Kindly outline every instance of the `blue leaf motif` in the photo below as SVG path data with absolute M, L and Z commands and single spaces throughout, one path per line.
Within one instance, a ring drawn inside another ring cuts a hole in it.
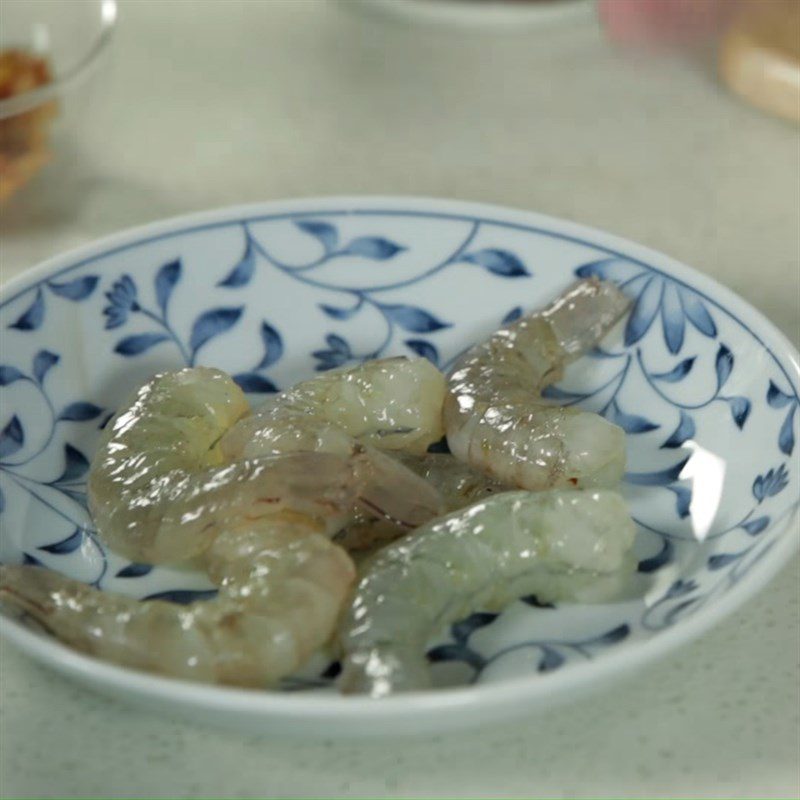
M 520 318 L 523 314 L 523 310 L 521 306 L 516 306 L 509 311 L 503 318 L 501 322 L 502 326 L 508 325 L 514 322 Z
M 773 408 L 779 409 L 784 407 L 793 402 L 796 399 L 794 397 L 785 393 L 771 380 L 770 381 L 766 398 L 769 405 Z
M 788 473 L 784 464 L 776 469 L 771 469 L 763 475 L 757 476 L 753 483 L 752 490 L 754 496 L 759 503 L 769 497 L 775 496 L 782 491 L 788 485 Z
M 320 361 L 316 367 L 316 371 L 324 371 L 338 367 L 342 365 L 352 357 L 352 353 L 349 345 L 346 340 L 335 334 L 330 334 L 326 336 L 326 341 L 330 349 L 314 351 L 312 355 Z
M 175 286 L 180 279 L 182 269 L 180 260 L 177 259 L 162 266 L 157 273 L 155 280 L 155 291 L 158 305 L 165 316 L 170 298 Z
M 583 278 L 596 277 L 618 283 L 631 282 L 645 273 L 642 272 L 641 267 L 625 259 L 612 257 L 585 264 L 575 270 L 576 275 Z
M 39 350 L 34 357 L 32 367 L 33 373 L 38 383 L 41 385 L 47 372 L 60 360 L 60 356 L 47 350 Z
M 738 560 L 748 552 L 744 551 L 739 553 L 724 553 L 711 555 L 707 561 L 707 566 L 709 570 L 714 571 L 721 569 L 730 564 Z
M 426 654 L 427 659 L 432 663 L 438 663 L 451 661 L 462 662 L 468 665 L 478 672 L 486 666 L 486 659 L 476 652 L 463 644 L 445 644 L 430 649 Z
M 44 567 L 43 563 L 38 559 L 26 552 L 23 552 L 23 564 L 26 565 L 41 567 Z
M 543 673 L 554 671 L 563 665 L 565 658 L 553 648 L 541 645 L 542 656 L 537 667 L 538 672 Z
M 93 275 L 88 275 L 68 282 L 59 284 L 51 281 L 47 284 L 50 290 L 57 295 L 75 301 L 79 301 L 87 298 L 92 294 L 98 283 L 100 277 Z
M 251 239 L 248 236 L 244 253 L 239 261 L 231 270 L 228 275 L 217 283 L 217 287 L 236 288 L 249 284 L 253 276 L 255 270 L 256 258 Z
M 67 442 L 64 447 L 64 453 L 65 465 L 61 475 L 53 482 L 58 484 L 76 481 L 84 476 L 89 468 L 89 462 L 85 455 L 76 448 Z
M 677 288 L 673 282 L 666 281 L 661 306 L 662 322 L 664 338 L 670 353 L 677 354 L 682 348 L 685 332 L 685 317 L 683 308 Z
M 659 428 L 659 425 L 641 416 L 627 413 L 621 410 L 616 401 L 612 401 L 609 407 L 606 415 L 609 420 L 623 429 L 626 433 L 633 434 L 645 433 Z
M 171 590 L 155 593 L 144 597 L 143 600 L 161 600 L 185 605 L 197 601 L 209 600 L 216 596 L 218 590 Z
M 666 469 L 648 473 L 625 473 L 625 480 L 633 485 L 650 486 L 664 486 L 678 480 L 683 469 L 689 460 L 689 457 L 686 458 Z
M 315 237 L 321 244 L 326 252 L 328 253 L 335 249 L 338 242 L 338 231 L 336 227 L 330 223 L 314 220 L 300 221 L 295 221 L 295 225 L 304 232 Z
M 329 317 L 340 320 L 346 320 L 359 310 L 360 304 L 353 308 L 340 308 L 324 304 L 319 304 L 320 309 Z
M 38 547 L 37 549 L 43 551 L 53 554 L 62 555 L 72 553 L 79 549 L 83 543 L 86 536 L 85 530 L 81 528 L 77 528 L 70 536 L 65 539 L 50 545 Z
M 741 527 L 751 536 L 755 536 L 763 532 L 768 526 L 770 522 L 770 516 L 763 516 L 758 518 L 741 524 Z
M 679 288 L 679 292 L 685 315 L 698 331 L 710 338 L 717 336 L 717 329 L 713 320 L 705 306 L 698 296 L 690 290 L 683 288 Z
M 424 340 L 409 339 L 403 343 L 419 356 L 426 358 L 436 366 L 439 362 L 439 354 L 437 348 L 432 344 Z
M 154 565 L 134 562 L 121 569 L 117 572 L 115 577 L 122 578 L 135 578 L 142 577 L 150 573 Z
M 40 285 L 37 290 L 34 301 L 18 319 L 13 323 L 9 325 L 9 328 L 25 331 L 37 330 L 43 322 L 45 310 L 43 293 Z
M 58 416 L 58 420 L 69 421 L 87 421 L 95 418 L 102 412 L 102 408 L 88 402 L 75 402 L 65 407 Z
M 103 313 L 106 317 L 105 328 L 110 329 L 120 327 L 126 322 L 131 311 L 137 311 L 142 310 L 137 300 L 137 288 L 132 278 L 125 273 L 121 278 L 113 283 L 111 290 L 104 293 L 110 304 L 103 309 Z
M 624 337 L 625 345 L 629 346 L 639 341 L 648 331 L 659 309 L 663 287 L 663 281 L 656 277 L 649 277 L 641 293 L 638 297 L 626 325 Z
M 657 602 L 661 602 L 664 600 L 684 596 L 698 588 L 697 583 L 693 580 L 689 580 L 679 579 L 672 584 L 662 599 Z
M 693 367 L 696 357 L 691 357 L 682 361 L 672 369 L 666 372 L 651 375 L 655 379 L 669 383 L 675 383 L 683 380 Z
M 693 438 L 696 433 L 696 427 L 693 418 L 681 409 L 679 423 L 677 427 L 670 436 L 661 446 L 663 448 L 679 448 L 687 441 Z
M 717 353 L 715 361 L 715 367 L 717 378 L 717 386 L 720 390 L 728 379 L 732 371 L 734 362 L 734 357 L 730 350 L 723 344 L 721 344 Z
M 245 393 L 274 393 L 279 390 L 272 381 L 254 372 L 234 374 L 233 379 Z
M 658 553 L 646 559 L 640 561 L 637 568 L 638 572 L 647 574 L 655 572 L 672 561 L 674 553 L 674 545 L 665 537 L 662 542 L 662 546 Z
M 351 351 L 349 345 L 345 339 L 335 334 L 330 334 L 326 336 L 326 342 L 333 351 L 344 354 L 349 358 L 351 357 Z
M 161 333 L 146 333 L 129 336 L 124 338 L 117 343 L 114 348 L 115 353 L 128 357 L 136 356 L 145 352 L 156 345 L 169 340 L 169 336 Z
M 780 429 L 778 441 L 780 450 L 787 455 L 791 455 L 793 451 L 795 442 L 794 431 L 794 415 L 798 405 L 793 405 L 786 417 Z
M 689 516 L 692 497 L 692 491 L 686 487 L 676 485 L 666 487 L 676 495 L 676 512 L 681 520 Z
M 0 386 L 6 386 L 16 381 L 24 379 L 28 377 L 18 369 L 12 366 L 0 365 Z
M 454 639 L 458 642 L 466 642 L 475 631 L 492 623 L 497 619 L 498 614 L 486 612 L 477 612 L 455 623 L 451 627 L 451 632 Z
M 454 661 L 461 661 L 465 660 L 465 650 L 463 646 L 458 644 L 446 644 L 434 647 L 427 651 L 426 656 L 429 661 L 435 663 Z
M 380 305 L 379 307 L 389 319 L 408 331 L 418 333 L 428 333 L 452 326 L 450 323 L 443 322 L 429 312 L 417 307 L 406 305 Z
M 519 598 L 521 602 L 536 608 L 543 609 L 555 609 L 556 607 L 554 604 L 541 601 L 535 594 L 531 594 Z
M 585 399 L 588 395 L 581 393 L 567 391 L 556 386 L 552 385 L 544 387 L 542 395 L 547 398 L 560 401 L 564 404 L 571 404 Z
M 262 321 L 260 332 L 262 341 L 265 349 L 265 353 L 262 359 L 259 363 L 257 369 L 264 369 L 276 363 L 281 357 L 284 351 L 284 347 L 282 339 L 278 331 L 266 321 Z
M 751 404 L 749 400 L 743 397 L 737 396 L 735 397 L 726 398 L 730 408 L 733 419 L 738 428 L 742 429 L 749 415 L 751 408 Z
M 521 277 L 531 275 L 519 258 L 509 251 L 498 249 L 485 249 L 464 255 L 461 260 L 468 263 L 479 265 L 495 275 L 506 277 Z
M 618 643 L 627 638 L 630 632 L 630 627 L 626 624 L 622 624 L 597 637 L 583 643 L 601 646 L 606 646 Z
M 18 451 L 22 446 L 24 442 L 24 431 L 21 423 L 17 415 L 13 415 L 10 421 L 0 433 L 0 459 L 11 455 Z
M 375 260 L 388 260 L 407 248 L 403 246 L 386 239 L 378 237 L 360 237 L 349 242 L 340 253 L 342 254 L 353 255 Z
M 237 323 L 243 311 L 243 306 L 232 308 L 216 308 L 203 313 L 195 321 L 192 330 L 189 343 L 193 356 L 204 345 L 213 338 L 227 331 Z

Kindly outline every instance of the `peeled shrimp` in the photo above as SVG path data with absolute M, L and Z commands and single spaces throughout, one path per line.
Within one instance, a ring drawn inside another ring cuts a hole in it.
M 258 458 L 228 459 L 220 446 L 220 439 L 230 426 L 249 412 L 247 401 L 238 386 L 222 371 L 202 367 L 160 374 L 140 388 L 106 428 L 89 474 L 88 491 L 90 508 L 100 537 L 115 551 L 133 560 L 151 563 L 187 560 L 203 552 L 225 526 L 235 519 L 274 516 L 279 511 L 304 513 L 340 499 L 335 473 L 343 461 L 316 460 L 316 472 L 307 475 L 302 459 L 280 460 L 261 452 Z M 341 448 L 340 456 L 349 458 L 348 469 L 356 470 L 360 484 L 359 502 L 371 512 L 386 516 L 404 531 L 432 517 L 441 509 L 438 495 L 425 482 L 387 456 L 368 450 L 351 439 L 348 448 Z M 325 517 L 326 534 L 334 534 L 352 515 L 352 508 L 336 516 Z
M 330 371 L 274 396 L 253 414 L 236 424 L 221 441 L 221 449 L 229 459 L 304 450 L 343 453 L 351 451 L 353 439 L 381 450 L 424 453 L 429 445 L 443 437 L 442 410 L 446 388 L 443 375 L 426 359 L 399 357 L 366 362 L 351 368 Z
M 157 600 L 140 601 L 125 596 L 103 592 L 40 567 L 24 566 L 0 566 L 0 601 L 14 611 L 28 614 L 60 640 L 81 651 L 126 666 L 188 680 L 252 687 L 266 687 L 300 667 L 314 651 L 329 639 L 356 572 L 346 553 L 322 535 L 305 531 L 290 523 L 277 524 L 258 521 L 244 528 L 227 530 L 212 544 L 207 556 L 210 575 L 218 580 L 219 592 L 214 599 L 183 605 Z
M 451 453 L 499 481 L 534 491 L 550 488 L 614 486 L 622 477 L 625 461 L 624 431 L 596 414 L 553 404 L 539 396 L 543 388 L 560 379 L 564 366 L 597 344 L 628 308 L 629 301 L 613 284 L 590 279 L 578 282 L 544 309 L 495 332 L 488 340 L 473 347 L 457 361 L 449 376 L 449 391 L 444 404 L 444 423 Z
M 199 367 L 157 375 L 137 390 L 105 428 L 90 470 L 87 489 L 90 510 L 101 538 L 116 551 L 134 560 L 156 562 L 191 557 L 206 548 L 218 530 L 216 524 L 237 507 L 245 507 L 253 501 L 252 492 L 238 492 L 240 486 L 252 486 L 257 468 L 251 463 L 227 467 L 218 445 L 222 433 L 250 410 L 245 396 L 229 376 L 218 370 Z
M 455 511 L 493 494 L 506 491 L 512 488 L 492 480 L 484 473 L 446 453 L 427 453 L 421 456 L 401 454 L 397 456 L 398 460 L 426 481 L 439 492 L 446 512 Z M 398 538 L 404 532 L 386 519 L 357 510 L 352 519 L 335 537 L 335 541 L 351 553 L 369 550 Z
M 632 570 L 632 562 L 627 556 L 634 539 L 634 527 L 621 497 L 612 491 L 602 490 L 590 492 L 556 491 L 537 493 L 518 491 L 498 494 L 436 520 L 378 552 L 366 566 L 349 609 L 339 627 L 339 640 L 345 654 L 340 684 L 343 691 L 381 696 L 397 691 L 425 688 L 430 682 L 425 654 L 426 641 L 442 627 L 476 610 L 499 610 L 519 596 L 534 592 L 543 601 L 584 599 L 592 593 L 596 578 Z

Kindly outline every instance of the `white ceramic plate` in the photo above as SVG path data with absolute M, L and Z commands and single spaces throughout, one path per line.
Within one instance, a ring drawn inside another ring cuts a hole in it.
M 10 619 L 2 622 L 5 636 L 33 657 L 97 689 L 157 707 L 252 729 L 318 735 L 373 735 L 453 728 L 530 712 L 546 704 L 573 698 L 690 640 L 740 605 L 771 578 L 797 547 L 798 358 L 792 348 L 767 320 L 731 292 L 667 257 L 597 231 L 531 213 L 463 203 L 402 198 L 329 198 L 228 209 L 160 223 L 115 236 L 47 263 L 5 287 L 0 302 L 0 522 L 0 558 L 5 562 L 33 561 L 113 592 L 186 600 L 209 588 L 202 575 L 129 563 L 101 547 L 85 510 L 84 479 L 99 429 L 127 391 L 159 370 L 190 364 L 216 365 L 234 374 L 255 400 L 322 369 L 377 355 L 419 353 L 443 367 L 465 346 L 525 310 L 538 308 L 580 275 L 597 274 L 619 282 L 635 301 L 631 313 L 594 355 L 575 364 L 558 390 L 564 400 L 603 412 L 628 431 L 629 465 L 624 490 L 638 524 L 638 579 L 633 596 L 608 605 L 543 608 L 527 597 L 499 616 L 479 613 L 443 632 L 429 652 L 439 689 L 377 701 L 336 695 L 328 684 L 329 665 L 314 663 L 284 691 L 243 691 L 185 683 L 125 670 L 81 655 Z

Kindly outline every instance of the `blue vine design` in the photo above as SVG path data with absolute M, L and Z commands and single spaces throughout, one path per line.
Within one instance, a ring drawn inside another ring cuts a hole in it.
M 377 358 L 384 354 L 392 343 L 397 328 L 416 334 L 430 334 L 451 327 L 452 323 L 442 320 L 426 309 L 412 305 L 382 302 L 374 296 L 404 288 L 420 282 L 458 263 L 474 264 L 504 278 L 530 277 L 531 273 L 516 255 L 507 250 L 496 248 L 487 248 L 470 252 L 469 248 L 479 231 L 481 222 L 475 220 L 460 244 L 446 257 L 412 278 L 390 281 L 366 289 L 362 287 L 342 287 L 309 275 L 313 271 L 335 259 L 346 257 L 358 257 L 374 261 L 387 261 L 407 250 L 406 246 L 382 237 L 359 237 L 340 246 L 338 228 L 330 222 L 319 220 L 299 220 L 294 223 L 300 230 L 316 239 L 322 251 L 318 257 L 304 264 L 289 264 L 279 259 L 253 235 L 246 223 L 242 223 L 245 245 L 241 259 L 217 285 L 228 288 L 240 288 L 249 285 L 255 271 L 257 254 L 276 269 L 296 280 L 318 289 L 339 292 L 349 298 L 350 303 L 343 306 L 320 303 L 318 308 L 331 319 L 343 321 L 356 317 L 362 310 L 371 308 L 378 312 L 384 321 L 385 331 L 383 339 L 374 347 L 362 352 L 353 351 L 346 339 L 338 333 L 328 333 L 325 338 L 327 348 L 315 350 L 312 354 L 317 360 L 316 370 L 323 371 L 341 366 L 349 362 Z M 439 365 L 437 346 L 427 340 L 411 338 L 403 342 L 409 349 Z

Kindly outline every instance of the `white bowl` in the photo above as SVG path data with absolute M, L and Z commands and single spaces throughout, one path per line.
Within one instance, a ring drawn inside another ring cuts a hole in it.
M 99 429 L 126 392 L 159 370 L 198 363 L 226 368 L 254 395 L 252 399 L 350 359 L 419 352 L 444 367 L 467 344 L 496 328 L 504 319 L 547 302 L 579 275 L 599 274 L 619 282 L 635 300 L 632 312 L 596 353 L 573 366 L 557 391 L 564 400 L 602 411 L 628 430 L 629 465 L 624 490 L 638 524 L 639 579 L 631 595 L 613 604 L 540 608 L 531 597 L 498 616 L 479 613 L 443 632 L 429 650 L 438 689 L 375 701 L 335 695 L 324 663 L 313 664 L 283 691 L 246 691 L 187 683 L 128 670 L 81 655 L 12 619 L 3 620 L 3 634 L 29 655 L 95 688 L 168 711 L 257 730 L 314 735 L 379 735 L 454 728 L 532 712 L 544 705 L 573 698 L 646 663 L 695 637 L 747 600 L 775 574 L 797 547 L 797 460 L 798 356 L 781 334 L 749 305 L 716 283 L 658 253 L 582 226 L 521 211 L 446 201 L 402 198 L 326 198 L 227 209 L 149 225 L 55 259 L 6 286 L 0 302 L 0 421 L 1 561 L 37 563 L 111 591 L 184 600 L 209 588 L 203 577 L 192 572 L 130 564 L 98 543 L 85 510 L 83 480 Z

